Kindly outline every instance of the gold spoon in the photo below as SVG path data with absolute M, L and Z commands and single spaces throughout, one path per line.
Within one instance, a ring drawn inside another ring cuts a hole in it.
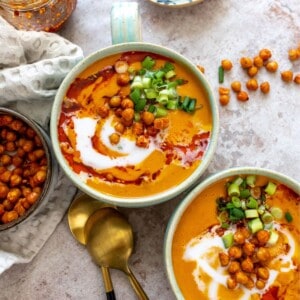
M 87 241 L 86 246 L 91 255 L 98 264 L 103 266 L 121 270 L 127 275 L 139 299 L 146 300 L 148 297 L 128 266 L 128 261 L 133 249 L 133 232 L 131 226 L 125 217 L 117 209 L 110 207 L 105 207 L 91 215 L 86 224 L 85 229 L 84 228 Z
M 110 205 L 106 204 L 94 199 L 85 194 L 82 194 L 75 199 L 70 206 L 68 212 L 68 221 L 71 232 L 76 240 L 82 244 L 86 246 L 86 239 L 84 233 L 84 228 L 89 217 L 96 211 Z M 110 275 L 108 267 L 101 266 L 101 270 L 104 281 L 105 290 L 106 292 L 107 300 L 116 300 L 115 296 Z

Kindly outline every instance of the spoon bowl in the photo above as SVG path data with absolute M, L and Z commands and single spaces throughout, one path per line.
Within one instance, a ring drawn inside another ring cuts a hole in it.
M 81 244 L 86 245 L 86 239 L 84 229 L 88 219 L 94 212 L 103 208 L 111 205 L 103 203 L 90 197 L 86 194 L 82 194 L 75 199 L 70 206 L 68 212 L 68 221 L 70 230 L 76 240 Z M 104 280 L 104 284 L 107 298 L 109 300 L 115 300 L 115 296 L 110 276 L 109 269 L 105 267 L 100 265 L 102 274 Z
M 148 299 L 146 294 L 134 276 L 128 265 L 128 261 L 134 247 L 132 227 L 125 217 L 117 209 L 110 207 L 105 207 L 99 210 L 98 210 L 91 215 L 87 221 L 85 227 L 86 245 L 90 254 L 97 263 L 102 266 L 117 269 L 123 271 L 128 277 L 134 290 L 140 299 Z

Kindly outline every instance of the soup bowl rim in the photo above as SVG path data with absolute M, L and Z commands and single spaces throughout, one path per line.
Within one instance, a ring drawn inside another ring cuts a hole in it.
M 132 42 L 113 45 L 99 50 L 91 54 L 80 62 L 70 71 L 61 84 L 56 94 L 52 108 L 50 123 L 50 133 L 54 152 L 57 160 L 67 176 L 72 181 L 75 186 L 85 193 L 94 198 L 107 203 L 124 207 L 143 207 L 161 203 L 171 199 L 180 194 L 192 186 L 201 176 L 207 168 L 214 155 L 217 143 L 219 131 L 219 118 L 218 107 L 211 86 L 206 78 L 190 60 L 174 50 L 156 44 L 141 42 Z M 199 81 L 205 91 L 209 102 L 212 118 L 212 126 L 210 140 L 201 163 L 187 179 L 178 185 L 162 192 L 151 195 L 140 197 L 120 197 L 107 194 L 99 191 L 90 187 L 75 175 L 73 171 L 66 161 L 59 147 L 57 124 L 61 109 L 61 103 L 69 87 L 76 77 L 90 66 L 100 60 L 110 56 L 130 51 L 139 51 L 156 53 L 173 59 L 180 62 L 184 67 L 188 68 Z
M 216 182 L 229 177 L 240 175 L 252 175 L 263 176 L 277 181 L 285 185 L 290 188 L 298 194 L 300 194 L 300 183 L 288 176 L 274 170 L 256 167 L 235 167 L 220 171 L 209 176 L 201 182 L 198 186 L 191 190 L 181 202 L 177 206 L 174 210 L 168 222 L 165 233 L 163 250 L 164 262 L 167 277 L 173 292 L 176 295 L 177 299 L 184 299 L 176 280 L 172 259 L 172 254 L 173 238 L 182 216 L 186 210 L 201 192 Z

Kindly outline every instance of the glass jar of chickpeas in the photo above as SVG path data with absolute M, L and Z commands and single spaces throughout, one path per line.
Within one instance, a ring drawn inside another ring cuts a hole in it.
M 54 32 L 58 31 L 69 17 L 75 8 L 77 0 L 17 0 L 13 1 L 9 0 L 0 0 L 0 15 L 5 19 L 12 25 L 18 29 L 23 30 L 30 30 L 41 31 Z

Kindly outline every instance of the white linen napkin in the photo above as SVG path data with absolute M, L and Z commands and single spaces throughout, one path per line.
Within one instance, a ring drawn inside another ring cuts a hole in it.
M 7 23 L 4 19 L 0 17 L 0 105 L 15 110 L 28 116 L 42 126 L 47 133 L 52 103 L 58 87 L 66 75 L 83 57 L 82 49 L 54 33 L 27 31 L 19 31 Z M 0 274 L 16 263 L 29 263 L 43 246 L 63 217 L 70 203 L 76 192 L 75 188 L 55 162 L 54 173 L 54 180 L 47 198 L 43 200 L 42 204 L 29 218 L 13 228 L 0 232 Z

